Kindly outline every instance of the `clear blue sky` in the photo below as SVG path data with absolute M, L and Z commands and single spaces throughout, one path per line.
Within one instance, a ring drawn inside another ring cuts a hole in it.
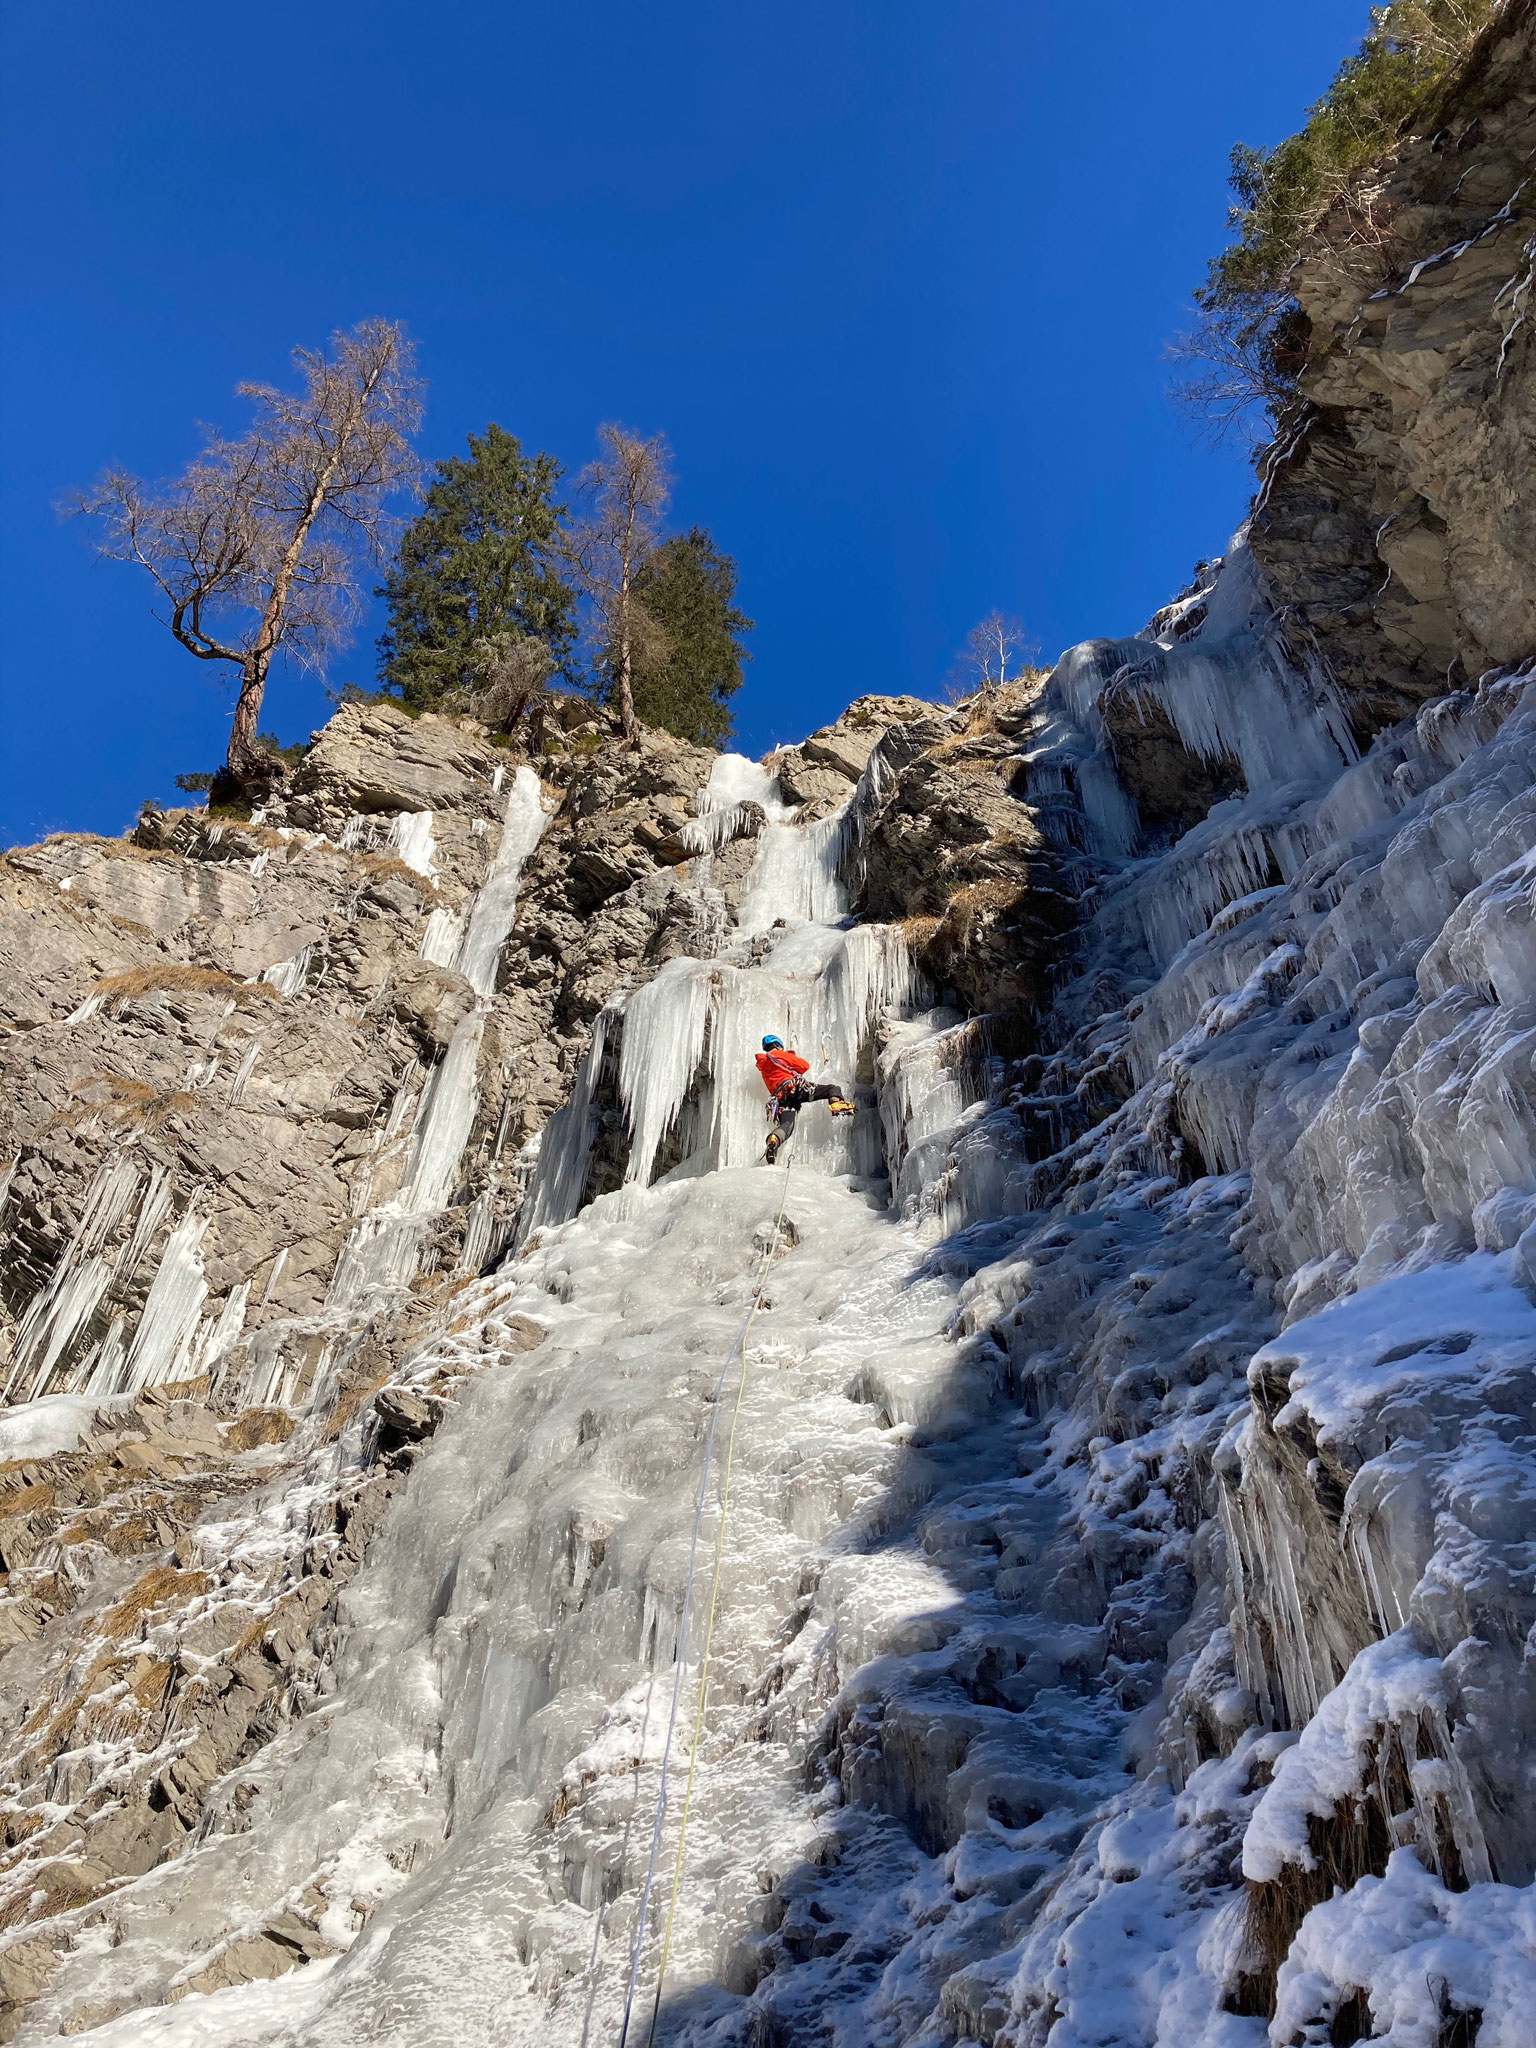
M 1242 454 L 1202 448 L 1166 400 L 1163 348 L 1224 229 L 1226 155 L 1235 139 L 1267 144 L 1291 130 L 1366 25 L 1360 0 L 841 0 L 528 6 L 523 0 L 272 0 L 257 10 L 175 0 L 12 0 L 3 24 L 6 255 L 0 840 L 66 827 L 118 831 L 180 771 L 219 759 L 233 699 L 154 622 L 140 576 L 98 560 L 51 506 L 110 461 L 163 475 L 195 453 L 197 420 L 238 427 L 237 380 L 283 377 L 288 349 L 378 312 L 409 324 L 429 387 L 423 450 L 447 454 L 491 417 L 576 468 L 605 417 L 669 435 L 677 454 L 676 520 L 705 522 L 738 559 L 756 656 L 738 703 L 739 742 L 754 752 L 815 726 L 864 690 L 934 692 L 969 625 L 994 605 L 1022 614 L 1049 654 L 1088 635 L 1134 630 L 1230 533 L 1251 489 Z M 327 715 L 317 679 L 280 674 L 263 723 L 293 740 Z M 329 679 L 372 682 L 374 619 Z

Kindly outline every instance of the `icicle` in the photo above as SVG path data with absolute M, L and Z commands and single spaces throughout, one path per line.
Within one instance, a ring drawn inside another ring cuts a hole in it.
M 262 969 L 258 980 L 272 985 L 283 998 L 292 997 L 303 987 L 314 948 L 308 944 L 299 953 Z
M 289 1247 L 284 1246 L 277 1252 L 261 1298 L 261 1305 L 265 1306 L 272 1298 L 278 1285 L 289 1254 Z
M 459 1021 L 443 1058 L 430 1073 L 417 1103 L 408 1167 L 394 1199 L 360 1216 L 345 1244 L 326 1296 L 327 1313 L 349 1316 L 375 1292 L 404 1285 L 413 1275 L 432 1218 L 452 1197 L 479 1103 L 478 1058 L 502 949 L 514 921 L 522 867 L 547 825 L 539 779 L 529 766 L 518 767 L 507 795 L 501 840 L 484 881 L 467 907 L 453 961 L 477 992 L 477 1008 Z M 448 926 L 434 911 L 422 949 L 424 957 L 441 957 L 427 948 L 445 946 Z M 397 1093 L 383 1140 L 387 1143 L 398 1131 L 408 1098 L 408 1081 Z M 414 814 L 430 826 L 431 813 Z
M 433 829 L 434 812 L 427 810 L 420 812 L 400 812 L 395 818 L 389 831 L 388 842 L 406 865 L 423 876 L 431 878 L 435 845 Z
M 706 812 L 699 817 L 684 822 L 678 836 L 685 848 L 694 855 L 715 854 L 737 839 L 755 835 L 761 825 L 761 807 L 751 800 Z
M 464 1238 L 456 1269 L 460 1276 L 479 1273 L 489 1258 L 495 1226 L 495 1199 L 492 1191 L 486 1188 L 469 1206 L 466 1216 Z
M 79 1376 L 79 1391 L 87 1395 L 108 1396 L 117 1390 L 128 1342 L 127 1313 L 119 1311 L 112 1319 L 107 1333 L 96 1353 Z
M 122 1369 L 122 1391 L 134 1391 L 185 1376 L 186 1355 L 208 1293 L 200 1248 L 210 1217 L 194 1205 L 188 1208 L 168 1240 Z
M 434 1211 L 446 1205 L 479 1103 L 476 1076 L 479 1050 L 484 1027 L 484 1012 L 476 1010 L 459 1021 L 443 1059 L 429 1077 L 418 1112 L 410 1164 L 397 1203 L 402 1210 L 413 1215 Z
M 128 1156 L 117 1152 L 99 1169 L 91 1184 L 75 1231 L 46 1284 L 31 1301 L 17 1329 L 12 1367 L 4 1390 L 7 1401 L 30 1398 L 47 1391 L 57 1365 L 66 1357 L 95 1314 L 115 1278 L 130 1276 L 141 1249 L 141 1235 L 147 1240 L 164 1209 L 157 1199 L 166 1179 L 162 1168 L 146 1178 Z M 135 1201 L 138 1205 L 138 1226 L 126 1250 L 113 1260 L 99 1255 Z
M 101 1257 L 71 1257 L 66 1253 L 47 1288 L 33 1301 L 18 1333 L 16 1360 L 7 1384 L 7 1400 L 35 1398 L 49 1390 L 56 1367 L 88 1325 L 105 1296 L 113 1278 L 113 1264 Z
M 250 1281 L 242 1281 L 232 1288 L 225 1300 L 217 1317 L 209 1322 L 199 1334 L 194 1347 L 193 1368 L 196 1373 L 214 1373 L 239 1340 L 243 1332 L 251 1285 Z
M 620 1092 L 628 1114 L 631 1140 L 626 1180 L 648 1184 L 658 1149 L 675 1123 L 702 1056 L 716 970 L 708 964 L 684 957 L 667 962 L 655 979 L 635 993 L 625 1006 L 619 1077 Z
M 592 1147 L 592 1102 L 605 1057 L 608 1031 L 617 1012 L 606 1009 L 595 1019 L 591 1041 L 568 1102 L 552 1117 L 540 1136 L 537 1162 L 519 1230 L 520 1243 L 536 1228 L 566 1222 L 578 1212 L 586 1182 Z
M 696 800 L 699 818 L 730 812 L 748 804 L 757 804 L 771 822 L 786 822 L 795 815 L 795 807 L 785 803 L 777 779 L 764 764 L 735 753 L 723 753 L 715 758 L 708 781 Z
M 536 846 L 547 824 L 539 780 L 530 766 L 518 766 L 506 804 L 502 838 L 490 870 L 470 905 L 465 931 L 454 963 L 482 998 L 493 995 L 501 949 L 515 919 L 517 895 L 523 863 Z
M 238 1106 L 243 1098 L 244 1092 L 258 1059 L 261 1047 L 259 1038 L 253 1037 L 243 1052 L 231 1085 L 229 1103 L 230 1108 Z
M 419 949 L 419 957 L 435 964 L 452 967 L 459 947 L 461 938 L 461 919 L 457 914 L 438 906 L 430 913 Z
M 843 845 L 844 811 L 840 811 L 807 827 L 770 823 L 759 840 L 760 850 L 737 912 L 741 933 L 751 936 L 768 932 L 777 921 L 827 924 L 847 915 L 847 898 L 838 874 Z

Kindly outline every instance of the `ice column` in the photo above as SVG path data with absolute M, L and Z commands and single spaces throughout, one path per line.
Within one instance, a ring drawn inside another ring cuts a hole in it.
M 328 1307 L 345 1312 L 355 1309 L 374 1289 L 402 1285 L 414 1269 L 426 1220 L 449 1204 L 478 1105 L 478 1057 L 502 948 L 514 923 L 522 868 L 547 825 L 537 774 L 525 764 L 518 767 L 507 797 L 501 841 L 487 876 L 469 906 L 454 963 L 476 990 L 477 1007 L 460 1021 L 442 1059 L 429 1076 L 417 1108 L 410 1158 L 402 1185 L 394 1198 L 363 1217 L 348 1238 L 329 1291 Z

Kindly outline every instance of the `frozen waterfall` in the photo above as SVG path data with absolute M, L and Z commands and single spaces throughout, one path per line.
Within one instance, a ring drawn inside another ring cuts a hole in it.
M 797 825 L 764 768 L 725 756 L 694 803 L 695 872 L 763 815 L 736 928 L 713 958 L 674 957 L 600 1011 L 568 1105 L 545 1128 L 520 1247 L 492 1276 L 464 1277 L 408 1365 L 468 1375 L 345 1596 L 328 1691 L 230 1777 L 198 1843 L 80 1915 L 64 1993 L 40 1994 L 35 2039 L 87 2005 L 103 2045 L 615 2045 L 633 1973 L 643 2042 L 670 1927 L 657 2048 L 932 2048 L 963 2038 L 1014 2048 L 1264 2048 L 1399 2016 L 1401 2039 L 1438 2043 L 1476 2011 L 1480 2048 L 1523 2048 L 1535 1852 L 1524 1747 L 1536 1219 L 1536 1093 L 1529 1076 L 1536 983 L 1536 682 L 1496 674 L 1356 749 L 1326 686 L 1290 667 L 1238 546 L 1196 632 L 1076 649 L 999 748 L 1086 910 L 1030 1050 L 924 984 L 902 930 L 849 915 L 847 815 Z M 341 1321 L 399 1278 L 420 1222 L 448 1200 L 474 1108 L 479 1009 L 399 1115 L 411 1147 L 399 1193 L 360 1220 L 332 1293 Z M 1189 830 L 1149 829 L 1115 763 L 1140 703 L 1194 763 L 1231 765 L 1232 790 Z M 783 1167 L 761 1168 L 764 1099 L 751 1056 L 771 1029 L 857 1095 L 851 1127 L 806 1110 Z M 483 1000 L 540 815 L 520 770 L 497 859 L 454 944 Z M 128 1188 L 103 1184 L 25 1338 L 39 1360 L 94 1294 Z M 303 1924 L 318 1956 L 283 1976 L 180 2000 L 187 1978 L 255 1930 Z M 696 1498 L 705 1574 L 721 1586 L 702 1724 L 691 1721 L 701 1638 L 681 1628 Z M 160 1317 L 169 1343 L 199 1342 L 192 1212 Z M 729 1520 L 706 1449 L 739 1382 L 721 1370 L 746 1328 Z M 692 1804 L 672 1914 L 682 1797 L 660 1816 L 659 1889 L 639 1918 L 664 1763 Z M 259 1546 L 262 1510 L 235 1507 L 197 1542 Z

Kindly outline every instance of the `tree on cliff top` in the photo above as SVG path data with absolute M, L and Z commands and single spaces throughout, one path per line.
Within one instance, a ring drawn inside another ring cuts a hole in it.
M 1029 636 L 1021 619 L 994 609 L 972 628 L 951 672 L 951 692 L 956 699 L 978 694 L 990 698 L 1006 683 L 1029 671 L 1033 656 L 1039 653 L 1038 643 Z
M 1379 268 L 1391 225 L 1378 218 L 1369 194 L 1359 191 L 1362 173 L 1380 160 L 1434 88 L 1463 61 L 1503 0 L 1398 0 L 1370 10 L 1371 29 L 1297 132 L 1266 152 L 1240 143 L 1232 151 L 1230 185 L 1237 201 L 1228 216 L 1237 238 L 1213 260 L 1195 298 L 1202 317 L 1197 329 L 1174 344 L 1172 353 L 1196 368 L 1176 394 L 1204 413 L 1219 433 L 1263 403 L 1273 415 L 1288 401 L 1306 356 L 1309 330 L 1289 288 L 1289 274 L 1306 237 L 1336 202 L 1348 204 L 1347 240 Z
M 581 472 L 577 485 L 590 508 L 570 532 L 567 549 L 581 588 L 592 606 L 602 692 L 617 707 L 626 740 L 638 734 L 634 692 L 636 670 L 664 663 L 669 650 L 665 630 L 648 608 L 637 582 L 659 545 L 659 524 L 671 496 L 670 451 L 663 435 L 645 438 L 612 422 L 597 429 L 601 455 Z
M 415 710 L 469 699 L 481 685 L 480 644 L 527 637 L 543 644 L 556 666 L 567 661 L 574 638 L 574 590 L 560 573 L 560 521 L 567 508 L 553 497 L 563 467 L 548 453 L 525 455 L 517 438 L 492 421 L 482 435 L 468 435 L 469 455 L 439 461 L 419 516 L 405 529 L 395 562 L 380 592 L 388 606 L 388 624 L 379 641 L 381 678 Z
M 272 779 L 276 763 L 259 737 L 259 715 L 272 660 L 280 647 L 316 667 L 343 640 L 358 608 L 360 563 L 383 553 L 387 498 L 415 483 L 419 467 L 409 443 L 421 416 L 412 347 L 399 324 L 378 318 L 332 337 L 329 350 L 294 350 L 302 386 L 296 393 L 250 382 L 237 388 L 254 406 L 254 424 L 239 440 L 214 436 L 180 476 L 150 488 L 125 471 L 111 471 L 71 508 L 100 520 L 99 549 L 109 558 L 137 563 L 151 575 L 170 610 L 164 621 L 182 646 L 200 660 L 229 663 L 240 677 L 225 770 L 234 791 L 255 794 Z
M 661 628 L 665 649 L 636 663 L 633 704 L 639 716 L 697 744 L 719 747 L 731 736 L 732 723 L 728 700 L 741 685 L 744 661 L 750 659 L 737 638 L 754 624 L 734 603 L 738 569 L 733 558 L 718 548 L 707 529 L 698 526 L 657 546 L 635 578 L 635 591 L 649 618 Z

